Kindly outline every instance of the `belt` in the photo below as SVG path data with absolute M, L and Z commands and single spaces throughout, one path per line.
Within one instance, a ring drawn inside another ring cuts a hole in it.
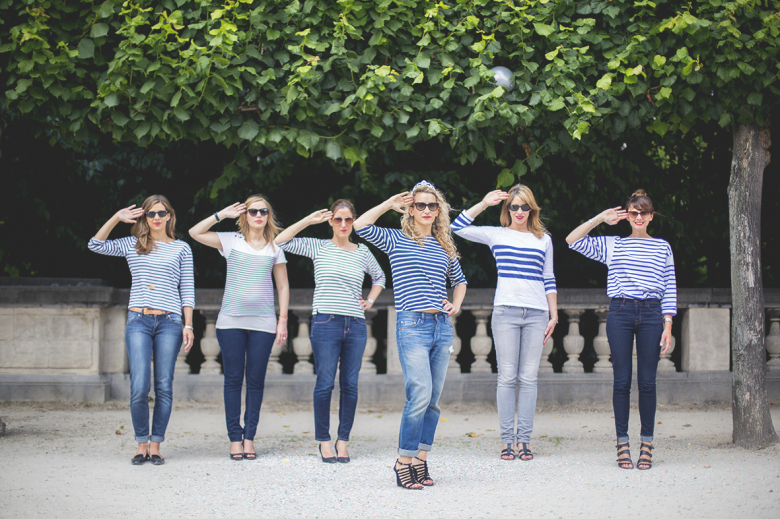
M 156 310 L 149 308 L 141 308 L 133 307 L 128 309 L 133 312 L 140 313 L 146 315 L 164 315 L 170 313 L 170 312 L 160 310 Z

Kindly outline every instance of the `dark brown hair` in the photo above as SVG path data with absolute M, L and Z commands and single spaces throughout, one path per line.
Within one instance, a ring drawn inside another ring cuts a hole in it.
M 166 222 L 165 231 L 167 236 L 176 241 L 175 230 L 176 219 L 175 212 L 170 203 L 166 197 L 162 195 L 151 195 L 143 202 L 142 207 L 144 214 L 136 220 L 131 229 L 131 234 L 137 238 L 137 242 L 135 248 L 138 254 L 145 255 L 156 249 L 156 244 L 151 235 L 151 231 L 145 213 L 158 203 L 162 204 L 170 214 L 170 219 Z
M 629 198 L 626 204 L 626 210 L 629 210 L 632 206 L 640 211 L 648 211 L 655 215 L 653 204 L 651 200 L 643 189 L 637 189 Z
M 354 219 L 357 219 L 357 215 L 356 210 L 353 204 L 347 199 L 338 199 L 331 205 L 330 212 L 334 213 L 338 210 L 344 208 L 349 209 Z

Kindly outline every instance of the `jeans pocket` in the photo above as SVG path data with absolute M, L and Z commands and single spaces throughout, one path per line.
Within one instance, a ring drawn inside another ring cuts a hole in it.
M 662 311 L 660 303 L 657 299 L 649 299 L 646 303 L 648 310 L 652 313 L 656 315 L 662 315 Z
M 418 327 L 422 320 L 421 318 L 408 318 L 401 320 L 397 321 L 397 329 L 400 330 L 410 329 Z
M 182 317 L 180 314 L 170 313 L 166 315 L 168 319 L 168 320 L 175 324 L 180 325 L 182 324 Z
M 617 313 L 621 311 L 623 309 L 625 302 L 623 301 L 619 301 L 621 302 L 612 302 L 609 307 L 608 311 L 608 315 L 612 315 Z
M 312 325 L 317 324 L 323 324 L 331 321 L 334 317 L 334 315 L 330 314 L 317 314 L 312 318 L 312 322 L 311 320 Z
M 139 320 L 143 315 L 143 314 L 137 312 L 129 311 L 128 312 L 127 317 L 126 324 L 130 324 Z

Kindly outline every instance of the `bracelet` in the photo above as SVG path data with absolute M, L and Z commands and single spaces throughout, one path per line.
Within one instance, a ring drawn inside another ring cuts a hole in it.
M 483 202 L 485 201 L 480 201 L 481 206 L 482 204 L 483 210 L 485 210 L 489 207 Z
M 554 321 L 557 325 L 559 323 L 558 319 L 554 318 L 555 317 L 550 317 L 550 320 Z
M 279 319 L 283 319 L 288 320 L 288 316 L 279 314 Z
M 187 329 L 194 331 L 194 330 L 193 326 L 189 325 L 184 325 L 184 328 Z
M 221 221 L 219 217 L 217 212 L 216 211 L 213 215 L 215 218 L 218 224 Z

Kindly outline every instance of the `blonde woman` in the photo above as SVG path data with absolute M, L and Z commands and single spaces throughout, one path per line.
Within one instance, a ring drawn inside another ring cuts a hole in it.
M 498 366 L 497 403 L 503 449 L 501 453 L 501 460 L 515 460 L 513 446 L 517 445 L 520 460 L 527 461 L 534 459 L 529 446 L 536 404 L 538 372 L 543 346 L 549 339 L 558 321 L 557 306 L 557 292 L 553 268 L 553 250 L 552 241 L 540 219 L 540 209 L 530 188 L 519 183 L 506 192 L 499 190 L 488 193 L 480 203 L 461 213 L 452 226 L 454 233 L 468 240 L 489 245 L 495 258 L 498 274 L 492 319 L 492 327 Z M 476 216 L 489 207 L 498 205 L 503 201 L 499 227 L 479 227 L 471 225 Z
M 175 237 L 175 213 L 167 198 L 161 195 L 154 195 L 147 198 L 139 209 L 132 205 L 119 211 L 101 227 L 88 244 L 88 249 L 100 254 L 126 257 L 132 276 L 132 281 L 126 328 L 126 344 L 130 371 L 131 413 L 136 441 L 138 445 L 136 454 L 131 461 L 135 466 L 150 461 L 155 465 L 165 464 L 160 452 L 160 444 L 164 439 L 172 408 L 172 386 L 175 362 L 183 342 L 187 352 L 193 345 L 194 273 L 191 246 Z M 130 237 L 108 240 L 108 236 L 119 222 L 133 224 Z M 151 361 L 154 357 L 154 376 L 155 398 L 151 431 L 149 425 L 149 411 L 148 398 L 152 377 Z
M 421 489 L 434 484 L 428 469 L 428 453 L 432 447 L 440 413 L 438 402 L 443 388 L 453 340 L 453 327 L 449 316 L 459 311 L 466 292 L 466 281 L 459 264 L 457 251 L 451 235 L 448 205 L 442 193 L 427 181 L 422 181 L 410 192 L 398 194 L 362 215 L 355 223 L 356 233 L 388 254 L 393 274 L 398 351 L 405 382 L 406 399 L 399 436 L 399 457 L 394 467 L 397 485 L 407 489 Z M 376 219 L 391 209 L 402 213 L 401 230 L 373 226 Z M 446 285 L 448 278 L 453 289 L 453 302 L 448 301 Z
M 225 415 L 230 445 L 230 458 L 236 461 L 257 459 L 253 442 L 256 433 L 263 396 L 265 375 L 273 343 L 282 344 L 287 340 L 287 313 L 289 301 L 289 289 L 284 252 L 273 242 L 279 231 L 270 203 L 263 195 L 252 195 L 244 202 L 231 205 L 200 222 L 189 231 L 192 238 L 208 246 L 218 249 L 227 261 L 226 284 L 222 304 L 216 325 L 223 360 Z M 237 219 L 238 232 L 210 232 L 210 227 L 224 219 Z M 245 373 L 247 386 L 243 427 L 240 422 L 242 389 Z M 274 304 L 274 280 L 278 296 L 280 314 L 277 322 Z

